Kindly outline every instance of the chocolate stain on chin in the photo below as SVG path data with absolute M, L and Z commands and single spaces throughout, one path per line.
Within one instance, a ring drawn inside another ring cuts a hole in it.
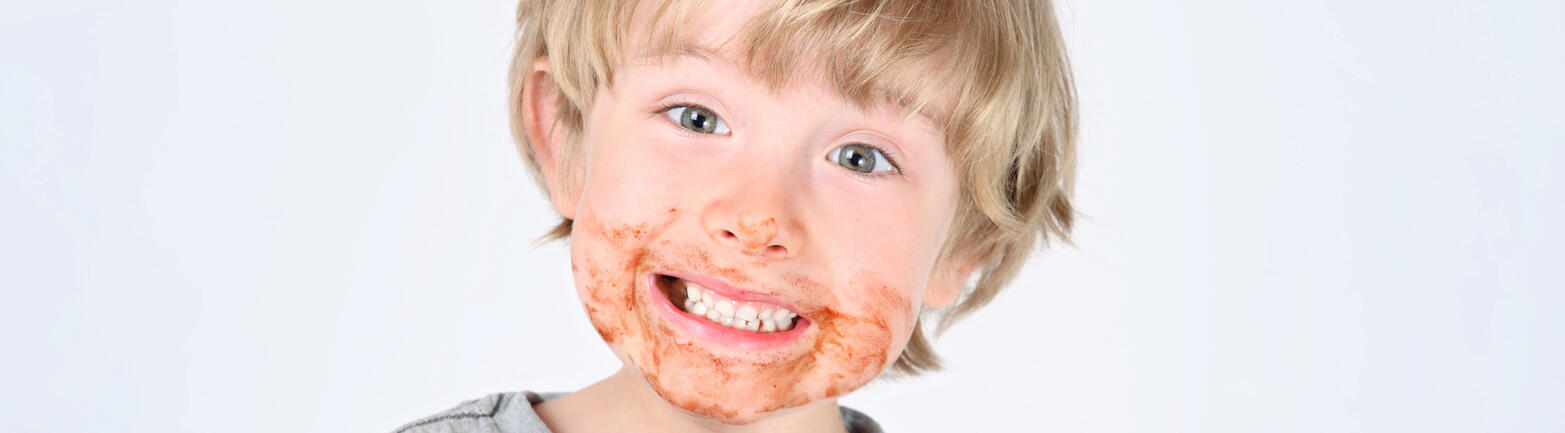
M 582 268 L 587 279 L 584 307 L 601 338 L 631 360 L 647 383 L 663 399 L 688 412 L 730 424 L 750 423 L 778 410 L 800 406 L 815 400 L 839 396 L 867 384 L 886 367 L 895 335 L 891 321 L 907 309 L 908 302 L 898 289 L 872 281 L 857 281 L 856 286 L 836 290 L 801 274 L 783 274 L 784 287 L 778 288 L 796 293 L 798 313 L 810 321 L 802 348 L 761 356 L 754 354 L 735 355 L 712 352 L 705 343 L 689 340 L 657 315 L 655 301 L 644 296 L 638 280 L 654 269 L 673 269 L 719 276 L 737 285 L 752 283 L 746 269 L 716 265 L 708 251 L 696 246 L 659 241 L 659 254 L 648 254 L 648 237 L 667 229 L 679 212 L 671 207 L 668 221 L 656 225 L 632 224 L 609 227 L 590 222 L 577 227 L 596 231 L 576 239 L 602 238 L 603 245 L 584 252 Z M 859 305 L 858 314 L 849 314 L 836 307 L 842 297 L 851 297 Z

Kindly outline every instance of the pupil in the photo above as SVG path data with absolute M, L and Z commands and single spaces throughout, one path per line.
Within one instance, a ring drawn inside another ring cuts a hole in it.
M 860 145 L 850 145 L 843 148 L 840 163 L 846 167 L 855 171 L 863 173 L 868 173 L 873 171 L 873 166 L 874 162 L 869 154 L 869 149 Z
M 682 116 L 682 123 L 689 129 L 704 133 L 709 132 L 713 129 L 709 117 L 705 111 L 694 107 L 688 107 L 684 112 Z

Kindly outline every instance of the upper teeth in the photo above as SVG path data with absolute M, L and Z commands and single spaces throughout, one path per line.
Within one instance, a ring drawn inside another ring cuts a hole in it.
M 701 316 L 715 323 L 732 328 L 764 333 L 786 331 L 792 328 L 797 314 L 784 308 L 769 304 L 731 300 L 696 284 L 685 281 L 686 300 L 684 302 L 684 310 L 692 315 Z

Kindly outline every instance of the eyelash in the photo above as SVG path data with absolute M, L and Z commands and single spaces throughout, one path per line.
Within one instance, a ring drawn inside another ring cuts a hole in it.
M 653 111 L 653 116 L 662 117 L 665 122 L 673 127 L 675 131 L 689 137 L 699 138 L 713 136 L 718 134 L 704 134 L 695 132 L 685 128 L 677 122 L 668 118 L 666 114 L 669 110 L 682 107 L 693 108 L 698 108 L 705 111 L 716 114 L 718 112 L 703 105 L 691 102 L 670 102 L 660 106 Z M 720 114 L 718 117 L 723 118 Z
M 688 107 L 698 108 L 715 114 L 718 112 L 700 104 L 691 102 L 670 102 L 661 105 L 654 109 L 652 115 L 664 118 L 665 122 L 671 125 L 677 132 L 690 137 L 705 137 L 715 134 L 702 134 L 689 130 L 667 118 L 665 113 L 673 108 Z M 895 152 L 873 144 L 861 142 L 842 144 L 842 146 L 855 144 L 867 147 L 881 153 L 894 169 L 890 172 L 884 173 L 864 173 L 846 169 L 850 174 L 868 179 L 897 175 L 905 175 L 904 171 Z M 724 117 L 718 115 L 720 119 Z
M 905 175 L 901 166 L 898 162 L 894 152 L 873 144 L 861 142 L 854 142 L 841 145 L 840 147 L 851 145 L 860 145 L 871 149 L 880 153 L 892 167 L 892 171 L 881 173 L 865 173 L 852 170 L 845 170 L 851 174 L 868 179 L 872 179 L 887 176 L 892 176 Z

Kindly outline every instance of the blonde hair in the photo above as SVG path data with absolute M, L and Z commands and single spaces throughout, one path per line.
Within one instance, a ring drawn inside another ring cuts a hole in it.
M 938 315 L 939 331 L 990 302 L 1017 273 L 1039 242 L 1068 241 L 1074 215 L 1070 199 L 1074 181 L 1076 121 L 1075 94 L 1061 33 L 1049 0 L 783 0 L 756 13 L 736 40 L 750 74 L 780 89 L 803 61 L 821 66 L 826 79 L 848 100 L 863 108 L 879 102 L 894 102 L 913 112 L 938 111 L 933 117 L 945 127 L 947 152 L 961 183 L 960 201 L 939 262 L 976 260 L 978 280 Z M 511 131 L 540 187 L 547 189 L 521 117 L 521 95 L 536 59 L 547 56 L 558 91 L 556 120 L 565 137 L 556 161 L 565 192 L 577 187 L 575 140 L 585 126 L 585 117 L 598 85 L 612 86 L 614 67 L 623 61 L 624 30 L 630 28 L 638 0 L 522 0 L 517 11 L 518 32 L 510 73 Z M 688 50 L 679 31 L 696 1 L 661 3 L 643 19 L 652 29 L 648 51 L 666 56 Z M 939 369 L 940 363 L 922 329 L 932 312 L 924 310 L 892 372 L 911 375 Z M 572 221 L 566 218 L 543 238 L 556 239 L 570 235 Z M 933 106 L 942 96 L 953 96 L 949 106 Z

